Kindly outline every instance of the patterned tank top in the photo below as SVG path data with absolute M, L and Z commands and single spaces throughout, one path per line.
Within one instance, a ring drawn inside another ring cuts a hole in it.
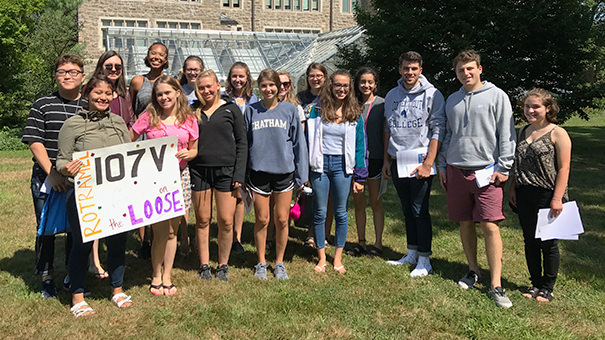
M 513 172 L 515 179 L 517 185 L 528 185 L 543 188 L 549 190 L 554 190 L 558 166 L 557 167 L 556 150 L 551 138 L 552 132 L 556 127 L 535 140 L 531 143 L 527 142 L 525 133 L 529 125 L 525 125 L 520 132 L 520 140 L 517 145 L 515 153 L 515 162 L 513 168 Z M 567 187 L 563 198 L 568 199 Z

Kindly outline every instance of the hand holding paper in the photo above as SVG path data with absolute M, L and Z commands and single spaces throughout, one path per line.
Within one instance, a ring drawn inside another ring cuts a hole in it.
M 544 241 L 553 239 L 574 240 L 578 240 L 578 235 L 584 233 L 583 225 L 579 213 L 578 207 L 575 201 L 571 201 L 562 204 L 562 210 L 559 216 L 554 218 L 550 216 L 551 209 L 547 208 L 539 210 L 536 228 L 535 238 L 539 238 Z

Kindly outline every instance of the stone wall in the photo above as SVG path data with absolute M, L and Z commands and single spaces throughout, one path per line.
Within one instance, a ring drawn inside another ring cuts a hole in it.
M 85 55 L 87 64 L 94 63 L 98 57 L 104 50 L 102 40 L 102 19 L 147 20 L 147 27 L 152 28 L 158 27 L 156 22 L 176 20 L 180 21 L 200 23 L 202 29 L 217 30 L 236 30 L 264 32 L 266 28 L 280 28 L 311 29 L 326 32 L 330 31 L 330 0 L 319 0 L 319 11 L 310 11 L 265 9 L 265 0 L 240 0 L 241 8 L 235 8 L 223 7 L 221 0 L 180 1 L 176 0 L 84 0 L 79 9 L 79 22 L 82 26 L 79 40 L 87 44 Z M 348 13 L 341 13 L 342 0 L 331 0 L 333 4 L 332 21 L 332 30 L 355 26 L 354 14 Z M 222 12 L 239 23 L 238 27 L 233 27 L 220 24 L 219 16 Z M 252 18 L 254 12 L 254 26 Z

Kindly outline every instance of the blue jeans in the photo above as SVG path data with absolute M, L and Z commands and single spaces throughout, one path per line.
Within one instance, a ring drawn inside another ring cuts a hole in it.
M 72 228 L 73 241 L 73 245 L 71 250 L 69 266 L 69 274 L 71 282 L 71 289 L 73 294 L 84 293 L 84 282 L 89 263 L 88 264 L 89 255 L 92 249 L 93 241 L 83 243 L 75 199 L 75 194 L 70 194 L 67 200 L 67 213 L 68 219 Z M 125 268 L 125 250 L 127 238 L 127 232 L 122 233 L 109 236 L 104 239 L 107 247 L 107 269 L 110 276 L 112 288 L 122 287 Z
M 35 246 L 36 259 L 35 270 L 36 274 L 45 275 L 51 275 L 54 269 L 53 267 L 54 257 L 55 235 L 42 235 L 36 237 Z M 37 226 L 38 227 L 40 223 L 41 213 L 47 198 L 48 194 L 41 192 L 40 190 L 47 176 L 43 169 L 36 163 L 35 163 L 32 169 L 32 175 L 30 185 L 36 218 Z M 65 243 L 65 264 L 67 268 L 72 241 L 71 236 L 68 232 Z
M 344 155 L 324 155 L 323 173 L 310 172 L 310 181 L 313 191 L 313 225 L 315 236 L 315 243 L 318 249 L 325 248 L 325 224 L 328 200 L 330 189 L 332 190 L 332 195 L 335 223 L 335 246 L 338 248 L 344 248 L 348 230 L 348 225 L 347 202 L 351 184 L 351 179 L 352 175 L 346 173 Z
M 405 223 L 407 238 L 407 249 L 417 250 L 419 256 L 427 256 L 431 255 L 432 231 L 432 225 L 429 210 L 429 198 L 433 176 L 424 179 L 410 178 L 398 178 L 396 159 L 392 161 L 391 167 L 391 171 L 393 182 L 400 200 L 405 219 Z

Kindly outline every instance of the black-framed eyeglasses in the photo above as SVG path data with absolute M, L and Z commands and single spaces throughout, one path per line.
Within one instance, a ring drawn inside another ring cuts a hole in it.
M 56 76 L 63 77 L 67 74 L 68 74 L 73 77 L 77 76 L 82 73 L 83 73 L 83 71 L 75 69 L 67 70 L 61 69 L 59 69 L 55 71 Z
M 107 71 L 111 71 L 115 68 L 116 71 L 121 71 L 123 66 L 121 65 L 123 64 L 107 64 L 103 66 Z

